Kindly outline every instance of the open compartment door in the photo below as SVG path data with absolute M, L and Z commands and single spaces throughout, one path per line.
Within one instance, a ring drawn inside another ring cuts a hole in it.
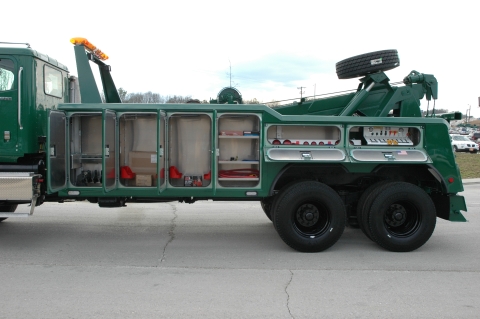
M 118 164 L 116 152 L 117 148 L 117 118 L 115 112 L 106 109 L 103 113 L 103 121 L 102 144 L 103 152 L 102 156 L 103 160 L 102 167 L 103 165 L 103 185 L 105 192 L 107 192 L 116 189 L 118 185 Z
M 54 193 L 66 188 L 66 173 L 67 169 L 66 152 L 66 117 L 64 112 L 50 110 L 48 114 L 47 128 L 48 132 L 47 143 L 47 167 L 49 167 L 47 181 L 48 193 Z
M 158 138 L 157 149 L 158 162 L 157 171 L 156 178 L 157 178 L 156 182 L 158 186 L 159 192 L 163 192 L 166 187 L 166 164 L 165 166 L 166 160 L 166 118 L 166 114 L 160 110 L 157 115 L 158 117 L 157 134 Z

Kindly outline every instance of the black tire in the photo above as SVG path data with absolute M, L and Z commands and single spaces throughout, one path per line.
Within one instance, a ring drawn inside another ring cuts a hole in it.
M 289 189 L 289 187 L 295 184 L 296 184 L 307 181 L 312 181 L 310 180 L 300 179 L 302 180 L 293 180 L 289 182 L 281 188 L 279 192 L 274 196 L 272 196 L 272 200 L 270 213 L 274 227 L 276 228 L 274 221 L 274 217 L 277 204 L 278 204 L 279 198 L 281 198 L 285 192 L 285 191 Z
M 431 236 L 435 228 L 436 222 L 436 213 L 435 206 L 431 198 L 424 190 L 417 186 L 409 183 L 400 182 L 384 186 L 373 202 L 370 210 L 369 219 L 369 226 L 370 232 L 374 240 L 381 246 L 391 251 L 398 252 L 403 252 L 412 251 L 420 247 L 426 243 Z
M 317 252 L 325 250 L 335 244 L 342 234 L 345 228 L 346 220 L 346 213 L 345 206 L 342 199 L 333 189 L 326 185 L 315 181 L 303 181 L 291 185 L 278 194 L 274 204 L 273 217 L 273 221 L 276 229 L 279 235 L 285 243 L 297 251 L 306 252 Z
M 273 199 L 272 197 L 268 197 L 261 200 L 260 203 L 262 209 L 267 217 L 270 221 L 273 221 L 271 212 Z
M 348 58 L 336 63 L 336 72 L 339 79 L 348 79 L 358 77 L 377 72 L 390 70 L 399 66 L 400 62 L 397 50 L 384 50 L 364 54 Z
M 0 205 L 0 212 L 15 212 L 15 209 L 16 211 L 18 205 L 16 204 L 12 205 Z M 6 217 L 4 218 L 0 218 L 0 222 L 1 222 L 7 219 Z
M 458 150 L 457 146 L 452 147 L 454 148 L 454 152 L 458 152 Z
M 367 237 L 373 241 L 376 241 L 372 237 L 371 233 L 370 233 L 368 220 L 369 216 L 369 212 L 372 204 L 374 200 L 382 190 L 387 184 L 392 183 L 391 181 L 381 181 L 374 184 L 365 190 L 360 199 L 357 205 L 357 217 L 360 228 Z

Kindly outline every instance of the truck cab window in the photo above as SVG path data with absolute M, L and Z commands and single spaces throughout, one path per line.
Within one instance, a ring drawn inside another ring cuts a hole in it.
M 14 76 L 14 65 L 12 60 L 6 59 L 0 59 L 0 91 L 8 91 L 12 89 L 13 88 Z
M 44 90 L 46 94 L 61 98 L 63 93 L 62 75 L 61 72 L 46 65 L 44 67 Z

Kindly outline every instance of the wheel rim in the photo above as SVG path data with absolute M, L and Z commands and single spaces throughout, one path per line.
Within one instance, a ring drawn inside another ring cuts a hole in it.
M 296 232 L 305 237 L 314 238 L 319 236 L 326 232 L 331 222 L 330 213 L 328 209 L 323 205 L 319 203 L 304 203 L 299 206 L 293 215 L 293 224 Z
M 384 215 L 384 223 L 386 228 L 390 235 L 397 237 L 408 237 L 417 231 L 421 224 L 421 216 L 419 212 L 415 206 L 407 202 L 399 202 L 393 204 L 389 206 Z

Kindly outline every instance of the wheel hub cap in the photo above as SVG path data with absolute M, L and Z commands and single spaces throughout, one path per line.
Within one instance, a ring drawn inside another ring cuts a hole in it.
M 387 224 L 391 226 L 396 227 L 401 225 L 406 221 L 407 213 L 405 209 L 402 205 L 398 204 L 395 204 L 391 205 L 387 212 L 386 216 L 386 220 Z
M 315 225 L 318 221 L 320 216 L 320 212 L 318 211 L 317 207 L 311 204 L 305 204 L 301 206 L 300 206 L 298 210 L 297 209 L 296 218 L 298 223 L 303 226 L 308 227 Z

